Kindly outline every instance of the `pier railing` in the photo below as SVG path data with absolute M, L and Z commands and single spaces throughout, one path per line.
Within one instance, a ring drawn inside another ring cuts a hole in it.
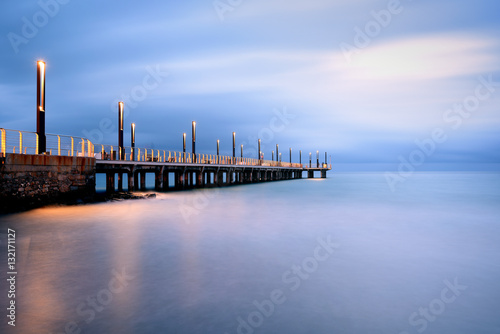
M 86 138 L 62 135 L 50 134 L 46 134 L 46 154 L 68 156 L 75 156 L 94 157 L 94 145 Z M 38 134 L 34 132 L 23 131 L 0 128 L 0 152 L 3 156 L 6 153 L 37 154 L 39 142 Z
M 95 144 L 95 157 L 99 160 L 116 160 L 146 162 L 158 162 L 206 164 L 233 165 L 258 166 L 285 167 L 302 168 L 302 164 L 296 163 L 281 162 L 237 157 L 207 154 L 194 154 L 186 152 L 172 151 L 147 148 L 138 148 L 124 147 L 123 159 L 119 159 L 122 153 L 119 147 L 115 145 L 111 145 Z
M 229 165 L 283 167 L 298 168 L 309 167 L 298 163 L 294 163 L 265 160 L 208 154 L 195 154 L 184 152 L 145 148 L 140 148 L 124 147 L 123 158 L 121 159 L 122 153 L 117 145 L 112 145 L 94 144 L 86 138 L 62 135 L 50 134 L 46 134 L 46 154 L 65 156 L 71 156 L 94 157 L 99 160 L 121 160 L 126 161 L 149 162 L 196 164 L 206 164 Z M 13 130 L 0 128 L 0 155 L 5 155 L 6 153 L 37 154 L 38 150 L 39 140 L 37 133 L 33 132 Z M 321 164 L 319 168 L 331 168 L 331 165 Z

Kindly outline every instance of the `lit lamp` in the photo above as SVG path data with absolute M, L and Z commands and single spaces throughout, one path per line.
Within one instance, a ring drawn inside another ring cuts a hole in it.
M 317 151 L 317 168 L 319 168 L 319 151 Z
M 118 139 L 119 153 L 118 160 L 123 160 L 124 156 L 124 152 L 123 133 L 123 125 L 124 107 L 124 103 L 122 102 L 118 102 L 118 129 L 119 127 Z
M 135 123 L 131 123 L 131 145 L 132 161 L 135 161 Z
M 241 158 L 243 158 L 243 144 L 241 144 Z
M 46 65 L 44 61 L 37 61 L 37 125 L 38 145 L 38 149 L 37 154 L 41 154 L 46 152 L 46 147 L 45 124 L 45 79 Z
M 313 167 L 312 166 L 312 154 L 310 151 L 309 156 L 309 168 Z
M 217 139 L 217 165 L 219 162 L 219 147 L 220 141 L 221 140 Z

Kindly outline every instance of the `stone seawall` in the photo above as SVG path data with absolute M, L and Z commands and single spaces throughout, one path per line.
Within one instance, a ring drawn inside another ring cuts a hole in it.
M 64 202 L 93 196 L 95 192 L 95 158 L 42 155 L 6 154 L 0 161 L 0 213 L 23 210 L 48 204 Z

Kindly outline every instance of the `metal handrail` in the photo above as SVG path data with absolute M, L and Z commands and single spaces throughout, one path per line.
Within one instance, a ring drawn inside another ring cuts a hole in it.
M 219 155 L 205 154 L 195 154 L 184 152 L 135 147 L 133 150 L 131 147 L 123 147 L 124 159 L 119 159 L 121 154 L 120 149 L 117 145 L 95 144 L 95 157 L 99 160 L 114 160 L 146 162 L 178 163 L 199 164 L 230 165 L 257 166 L 283 167 L 298 168 L 303 168 L 302 164 L 297 163 L 279 162 L 267 160 L 262 160 L 251 158 L 245 158 Z
M 46 154 L 66 156 L 77 156 L 94 157 L 94 146 L 91 141 L 86 138 L 52 134 L 46 134 Z M 7 153 L 34 154 L 38 154 L 39 138 L 36 132 L 23 131 L 0 128 L 0 154 L 4 155 Z

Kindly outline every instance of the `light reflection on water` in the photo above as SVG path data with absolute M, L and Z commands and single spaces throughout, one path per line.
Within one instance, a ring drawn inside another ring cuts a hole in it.
M 439 297 L 446 280 L 457 280 L 468 288 L 432 321 L 427 321 L 426 333 L 492 333 L 500 331 L 499 310 L 500 246 L 500 176 L 496 174 L 415 174 L 392 194 L 382 174 L 332 174 L 328 180 L 301 180 L 163 194 L 152 200 L 128 201 L 69 207 L 50 207 L 0 218 L 2 241 L 8 226 L 17 230 L 18 292 L 18 315 L 16 333 L 65 333 L 65 327 L 87 333 L 237 333 L 239 317 L 248 322 L 248 316 L 259 309 L 252 303 L 268 300 L 275 289 L 283 291 L 285 302 L 275 306 L 271 316 L 263 316 L 262 325 L 249 328 L 256 333 L 416 333 L 420 326 L 412 326 L 408 320 L 410 315 Z M 301 284 L 294 290 L 294 284 L 283 279 L 283 275 L 312 256 L 320 238 L 329 237 L 341 246 L 326 260 L 319 262 L 306 279 L 290 273 Z M 14 332 L 2 322 L 2 332 Z M 2 269 L 0 276 L 3 288 L 6 271 Z M 2 253 L 1 263 L 6 263 L 6 255 Z

